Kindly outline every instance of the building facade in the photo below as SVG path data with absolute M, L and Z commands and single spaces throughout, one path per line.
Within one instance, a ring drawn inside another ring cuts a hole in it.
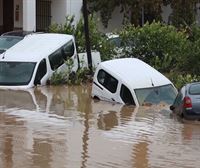
M 51 23 L 64 23 L 65 21 L 65 17 L 68 15 L 75 15 L 75 22 L 80 18 L 82 5 L 82 1 L 80 0 L 0 0 L 0 33 L 1 33 L 14 30 L 19 29 L 27 31 L 45 31 Z
M 27 31 L 43 31 L 47 30 L 49 26 L 53 23 L 64 23 L 67 15 L 75 15 L 75 24 L 79 20 L 82 14 L 82 0 L 0 0 L 0 34 L 4 32 L 10 31 L 14 30 L 19 29 Z M 116 8 L 113 12 L 111 21 L 110 19 L 107 28 L 103 26 L 100 20 L 96 20 L 100 31 L 105 32 L 111 32 L 122 27 L 123 19 L 123 14 L 120 13 L 120 8 Z M 162 17 L 164 22 L 168 23 L 168 18 L 172 11 L 170 6 L 163 6 L 162 11 L 163 9 Z M 197 15 L 197 23 L 200 17 L 200 13 L 198 10 Z

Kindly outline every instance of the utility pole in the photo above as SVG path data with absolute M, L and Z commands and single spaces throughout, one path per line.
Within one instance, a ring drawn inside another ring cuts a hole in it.
M 141 9 L 142 21 L 142 26 L 144 26 L 144 7 L 143 5 Z
M 91 55 L 90 40 L 89 33 L 88 18 L 88 13 L 87 4 L 87 0 L 83 0 L 83 10 L 84 24 L 85 40 L 86 51 L 87 55 L 88 63 L 88 67 L 90 70 L 91 75 L 93 73 L 92 66 L 92 59 Z

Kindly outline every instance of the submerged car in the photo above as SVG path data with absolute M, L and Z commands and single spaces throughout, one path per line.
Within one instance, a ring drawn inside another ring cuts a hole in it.
M 170 111 L 171 109 L 174 113 L 179 115 L 180 116 L 185 118 L 186 119 L 200 119 L 200 82 L 196 82 L 192 83 L 189 83 L 182 87 L 179 92 L 173 104 L 173 105 L 170 106 Z
M 65 62 L 68 58 L 72 59 L 73 63 L 72 71 L 76 71 L 78 68 L 78 61 L 74 37 L 71 35 L 48 33 L 40 34 L 34 34 L 25 38 L 16 44 L 4 53 L 0 55 L 0 88 L 11 89 L 24 89 L 33 87 L 37 85 L 45 85 L 51 77 L 55 71 L 61 72 L 66 70 L 67 66 Z
M 135 58 L 123 58 L 121 59 L 117 59 L 101 62 L 97 68 L 94 76 L 92 88 L 92 97 L 97 99 L 120 103 L 125 104 L 130 104 L 138 106 L 148 104 L 157 104 L 161 102 L 168 103 L 166 104 L 171 104 L 174 100 L 177 94 L 177 90 L 176 89 L 170 80 L 163 75 L 152 67 L 140 60 Z

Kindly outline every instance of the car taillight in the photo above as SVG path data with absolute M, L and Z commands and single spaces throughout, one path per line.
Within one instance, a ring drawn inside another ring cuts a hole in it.
M 183 104 L 184 108 L 192 108 L 192 102 L 190 97 L 184 97 L 184 106 Z

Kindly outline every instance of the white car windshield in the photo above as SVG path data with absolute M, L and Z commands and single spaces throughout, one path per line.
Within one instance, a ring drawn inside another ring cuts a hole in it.
M 0 85 L 27 85 L 30 81 L 32 77 L 32 76 L 36 63 L 30 62 L 0 62 Z
M 139 89 L 135 89 L 135 93 L 137 97 L 138 101 L 140 105 L 144 105 L 146 103 L 157 104 L 163 102 L 168 104 L 172 104 L 176 96 L 176 92 L 173 86 L 170 84 L 171 85 L 166 85 L 157 87 L 147 88 Z

